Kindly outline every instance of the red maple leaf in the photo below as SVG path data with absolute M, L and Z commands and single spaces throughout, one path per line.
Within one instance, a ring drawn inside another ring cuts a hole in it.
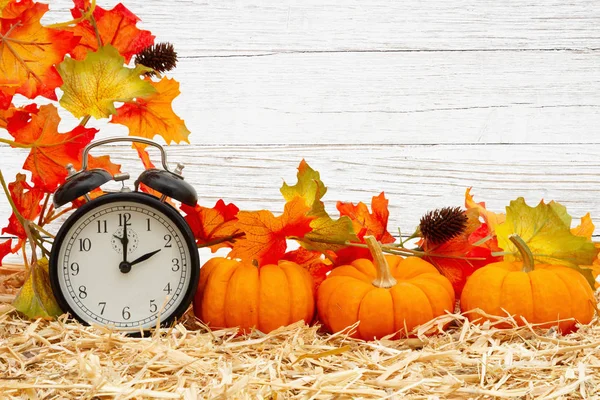
M 193 232 L 198 245 L 205 245 L 211 243 L 216 243 L 209 246 L 214 253 L 219 248 L 232 246 L 234 237 L 237 233 L 241 233 L 236 225 L 237 221 L 238 207 L 231 203 L 226 205 L 224 201 L 220 199 L 213 208 L 204 207 L 197 205 L 193 207 L 183 204 L 180 209 L 186 214 L 185 218 Z M 232 239 L 224 240 L 228 238 Z
M 457 296 L 460 296 L 467 279 L 475 270 L 495 261 L 500 261 L 502 257 L 494 257 L 491 252 L 496 250 L 494 243 L 497 248 L 497 243 L 494 238 L 486 242 L 482 246 L 476 245 L 480 239 L 490 235 L 489 227 L 479 221 L 479 215 L 476 209 L 472 208 L 467 210 L 467 214 L 468 220 L 466 229 L 462 234 L 441 244 L 432 244 L 423 238 L 419 243 L 427 255 L 422 258 L 432 264 L 445 276 L 450 280 Z
M 4 93 L 0 88 L 0 111 L 9 109 L 12 101 L 13 95 Z
M 328 272 L 333 268 L 330 261 L 323 258 L 323 254 L 318 251 L 313 251 L 300 247 L 298 249 L 285 253 L 281 259 L 293 262 L 308 270 L 313 278 L 315 292 L 326 277 Z
M 10 253 L 12 253 L 12 239 L 9 239 L 0 244 L 0 266 L 2 265 L 2 261 L 5 256 Z
M 48 10 L 48 4 L 35 3 L 31 0 L 24 0 L 20 2 L 9 2 L 3 11 L 0 20 L 0 82 L 0 89 L 3 93 L 1 102 L 6 103 L 7 98 L 17 93 L 31 99 L 40 95 L 56 101 L 55 89 L 62 85 L 63 81 L 54 66 L 61 62 L 66 54 L 70 52 L 80 40 L 71 33 L 63 30 L 45 28 L 41 25 L 40 20 Z
M 43 198 L 45 193 L 38 188 L 31 186 L 26 180 L 26 175 L 18 173 L 15 181 L 8 184 L 9 191 L 16 208 L 23 217 L 28 220 L 33 220 L 39 216 L 42 208 L 40 204 Z M 17 236 L 20 240 L 18 247 L 20 247 L 21 241 L 27 238 L 25 231 L 14 212 L 9 216 L 9 222 L 8 226 L 2 229 L 2 233 L 11 234 Z
M 286 239 L 290 237 L 302 237 L 312 230 L 310 223 L 315 217 L 306 215 L 310 209 L 302 197 L 298 196 L 285 204 L 282 216 L 276 217 L 270 212 L 265 210 L 251 212 L 247 211 L 240 211 L 237 216 L 238 220 L 237 227 L 245 233 L 245 238 L 235 242 L 232 250 L 229 254 L 230 257 L 249 261 L 254 260 L 258 261 L 259 265 L 274 264 L 285 254 L 287 246 Z
M 8 125 L 8 131 L 15 139 L 16 145 L 12 147 L 21 147 L 30 148 L 30 152 L 22 168 L 32 172 L 32 181 L 36 187 L 48 193 L 54 192 L 58 185 L 63 183 L 67 175 L 66 165 L 72 163 L 76 169 L 81 167 L 81 151 L 95 137 L 96 129 L 78 126 L 68 133 L 58 133 L 58 127 L 60 120 L 56 107 L 52 105 L 43 105 L 37 114 L 30 114 L 31 119 L 27 122 L 11 118 Z M 112 164 L 106 159 L 91 161 L 100 164 L 113 173 L 119 170 L 119 166 Z
M 137 29 L 136 24 L 141 20 L 123 5 L 120 3 L 110 10 L 106 10 L 96 5 L 93 14 L 100 36 L 103 45 L 110 44 L 115 47 L 128 63 L 134 55 L 154 43 L 154 37 L 150 31 Z M 76 35 L 81 37 L 80 43 L 72 52 L 73 57 L 78 60 L 83 60 L 89 51 L 95 52 L 98 48 L 98 40 L 94 29 L 88 20 L 83 20 L 74 27 L 73 31 Z M 82 10 L 87 10 L 90 6 L 89 0 L 74 0 L 75 7 L 71 11 L 74 18 L 78 18 L 82 16 Z
M 340 216 L 348 216 L 352 221 L 354 230 L 361 243 L 365 243 L 364 237 L 368 235 L 374 236 L 382 244 L 391 243 L 395 241 L 394 237 L 387 231 L 387 227 L 389 215 L 388 206 L 389 201 L 385 198 L 384 191 L 378 195 L 372 198 L 371 206 L 372 212 L 370 212 L 366 204 L 360 202 L 357 204 L 342 202 L 337 202 L 337 208 L 340 212 Z M 361 258 L 371 259 L 372 257 L 368 249 L 356 247 L 346 247 L 336 251 L 336 265 L 341 265 L 349 263 L 354 260 Z

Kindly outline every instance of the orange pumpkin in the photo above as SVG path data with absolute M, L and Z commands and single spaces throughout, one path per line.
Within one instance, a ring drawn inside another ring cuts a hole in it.
M 279 261 L 278 265 L 271 264 L 260 267 L 249 263 L 218 257 L 209 260 L 201 267 L 199 285 L 193 304 L 195 315 L 213 329 L 233 327 L 239 327 L 244 331 L 256 328 L 265 333 L 300 320 L 310 323 L 314 315 L 314 294 L 312 278 L 304 268 L 290 261 Z
M 565 334 L 576 329 L 576 321 L 586 325 L 592 320 L 595 310 L 595 300 L 593 291 L 584 277 L 578 272 L 566 266 L 543 264 L 534 264 L 533 255 L 523 240 L 518 235 L 513 235 L 509 238 L 515 245 L 521 254 L 523 261 L 507 262 L 507 261 L 492 263 L 477 270 L 468 278 L 461 297 L 461 308 L 463 312 L 479 309 L 490 315 L 503 316 L 512 315 L 518 325 L 524 325 L 523 317 L 530 323 L 539 324 L 544 328 L 555 326 Z M 466 314 L 470 321 L 476 320 L 485 321 L 491 319 L 474 312 Z M 509 324 L 500 324 L 499 327 L 509 327 Z
M 351 336 L 368 340 L 378 338 L 398 332 L 397 336 L 406 335 L 416 327 L 448 311 L 454 311 L 455 295 L 451 284 L 448 279 L 441 275 L 433 265 L 417 257 L 404 258 L 393 255 L 384 256 L 379 245 L 373 236 L 364 237 L 373 255 L 374 261 L 363 259 L 356 260 L 349 265 L 340 266 L 334 269 L 319 287 L 317 301 L 318 314 L 323 325 L 331 332 L 338 332 L 360 321 L 357 329 Z

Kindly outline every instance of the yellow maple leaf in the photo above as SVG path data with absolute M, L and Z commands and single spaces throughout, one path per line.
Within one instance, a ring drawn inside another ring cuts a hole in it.
M 160 81 L 156 82 L 152 81 L 151 78 L 144 79 L 155 88 L 156 92 L 145 97 L 141 98 L 138 97 L 135 102 L 126 103 L 118 109 L 116 113 L 111 120 L 112 123 L 118 123 L 129 127 L 129 135 L 144 137 L 152 139 L 157 134 L 163 137 L 168 145 L 172 141 L 179 143 L 183 141 L 189 143 L 188 137 L 190 132 L 185 125 L 184 121 L 176 115 L 172 108 L 171 103 L 180 93 L 179 88 L 179 84 L 176 80 L 163 77 Z
M 514 261 L 520 258 L 519 252 L 508 237 L 513 234 L 517 234 L 524 240 L 531 251 L 536 261 L 542 263 L 564 265 L 576 269 L 586 277 L 593 287 L 595 283 L 590 269 L 579 267 L 592 265 L 598 254 L 598 250 L 587 237 L 575 235 L 571 230 L 571 217 L 567 212 L 565 207 L 558 203 L 552 202 L 547 204 L 542 201 L 535 207 L 531 207 L 526 204 L 524 199 L 521 197 L 512 201 L 506 209 L 506 221 L 495 228 L 499 247 L 506 252 L 504 257 L 505 261 Z M 583 221 L 584 231 L 588 222 Z
M 42 258 L 31 266 L 28 277 L 13 302 L 13 306 L 20 312 L 33 319 L 38 318 L 49 319 L 61 315 L 62 312 L 53 296 L 48 273 L 48 259 Z
M 132 69 L 124 66 L 124 59 L 113 46 L 107 45 L 94 52 L 90 52 L 82 62 L 67 57 L 57 68 L 64 82 L 62 89 L 64 94 L 60 100 L 60 104 L 77 118 L 91 115 L 97 119 L 107 117 L 116 112 L 113 102 L 127 102 L 139 97 L 147 96 L 155 92 L 154 86 L 139 76 L 150 69 L 140 65 Z

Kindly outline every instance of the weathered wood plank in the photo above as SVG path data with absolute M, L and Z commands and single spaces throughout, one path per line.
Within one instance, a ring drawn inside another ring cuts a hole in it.
M 600 71 L 598 67 L 600 9 L 587 1 L 555 2 L 476 2 L 396 2 L 382 1 L 345 3 L 343 7 L 328 2 L 276 3 L 267 1 L 225 2 L 178 1 L 176 8 L 164 2 L 133 0 L 126 5 L 144 19 L 140 25 L 153 31 L 159 40 L 173 41 L 183 59 L 171 75 L 181 82 L 182 95 L 175 101 L 175 108 L 193 132 L 191 143 L 205 144 L 376 143 L 539 143 L 599 143 L 596 127 L 600 125 Z M 48 20 L 66 20 L 71 1 L 53 1 Z M 407 53 L 370 52 L 371 50 L 420 50 Z M 251 57 L 212 57 L 216 54 L 247 54 Z M 117 2 L 107 0 L 100 3 L 107 9 Z
M 193 132 L 192 143 L 209 144 L 393 143 L 397 144 L 418 143 L 599 143 L 597 128 L 600 124 L 600 71 L 597 53 L 544 52 L 504 53 L 491 52 L 481 53 L 462 52 L 458 53 L 421 53 L 399 54 L 375 53 L 299 54 L 244 58 L 184 60 L 172 76 L 181 81 L 181 94 L 174 106 Z
M 183 173 L 198 192 L 202 206 L 212 206 L 220 198 L 247 210 L 266 209 L 280 213 L 284 203 L 279 191 L 283 181 L 295 183 L 296 168 L 302 158 L 319 171 L 329 190 L 324 198 L 329 213 L 336 214 L 335 204 L 337 200 L 370 203 L 371 197 L 384 191 L 390 202 L 390 230 L 395 232 L 397 226 L 407 233 L 416 227 L 422 214 L 437 207 L 463 204 L 465 188 L 472 186 L 477 201 L 486 201 L 491 210 L 502 211 L 511 199 L 523 195 L 532 206 L 541 199 L 558 201 L 566 205 L 572 216 L 579 217 L 590 211 L 593 217 L 600 215 L 600 187 L 597 183 L 600 175 L 600 148 L 581 145 L 455 145 L 409 146 L 383 145 L 376 146 L 335 145 L 327 146 L 173 146 L 168 149 L 170 162 L 183 162 L 187 165 Z M 135 178 L 142 168 L 140 161 L 130 148 L 114 146 L 107 150 Z M 20 151 L 2 148 L 2 165 L 15 166 L 22 162 L 23 156 Z M 0 202 L 0 226 L 3 226 L 9 214 L 9 204 L 3 198 Z
M 557 0 L 492 1 L 488 0 L 427 1 L 351 0 L 341 2 L 333 0 L 280 1 L 258 0 L 231 1 L 179 0 L 175 1 L 129 0 L 124 4 L 143 20 L 143 26 L 157 35 L 160 39 L 174 42 L 185 56 L 213 54 L 221 55 L 300 51 L 363 51 L 460 50 L 587 49 L 600 48 L 600 38 L 597 29 L 600 24 L 600 9 L 594 1 L 584 0 L 561 1 Z M 57 11 L 49 17 L 66 20 L 70 16 L 64 11 L 73 6 L 71 0 L 52 0 L 52 9 Z M 119 0 L 101 0 L 98 5 L 108 9 Z
M 381 53 L 291 54 L 271 57 L 184 59 L 171 76 L 180 81 L 181 94 L 172 105 L 192 132 L 190 140 L 193 144 L 320 144 L 358 143 L 373 144 L 500 143 L 599 143 L 600 109 L 600 71 L 597 52 L 576 54 L 568 52 L 464 53 L 426 53 L 392 54 Z M 125 127 L 112 125 L 107 130 L 105 122 L 92 121 L 88 126 L 99 126 L 107 134 L 127 134 Z M 72 121 L 65 124 L 65 129 L 75 125 Z M 68 119 L 69 114 L 63 111 L 62 116 Z

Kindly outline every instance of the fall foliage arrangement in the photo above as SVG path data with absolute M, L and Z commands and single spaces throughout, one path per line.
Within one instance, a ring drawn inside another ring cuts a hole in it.
M 319 174 L 303 159 L 298 166 L 297 183 L 281 185 L 283 213 L 277 216 L 267 210 L 245 211 L 220 199 L 213 207 L 179 205 L 200 247 L 229 250 L 227 256 L 211 258 L 202 268 L 194 306 L 195 315 L 211 328 L 239 327 L 267 332 L 298 321 L 317 322 L 332 333 L 352 327 L 351 336 L 366 339 L 409 336 L 414 328 L 455 309 L 457 303 L 468 318 L 482 322 L 493 316 L 511 316 L 517 324 L 534 323 L 566 333 L 576 329 L 576 323 L 589 323 L 594 315 L 599 249 L 592 240 L 594 226 L 588 213 L 575 228 L 565 207 L 553 201 L 529 207 L 521 197 L 511 202 L 503 214 L 490 211 L 466 190 L 464 207 L 444 207 L 425 214 L 411 236 L 395 238 L 388 230 L 388 202 L 383 192 L 373 197 L 370 205 L 337 201 L 338 216 L 330 216 L 322 199 L 328 191 Z M 30 175 L 20 173 L 8 185 L 0 171 L 0 180 L 13 212 L 1 233 L 17 237 L 0 243 L 0 263 L 6 254 L 20 252 L 29 273 L 13 305 L 28 317 L 53 317 L 61 314 L 48 285 L 47 260 L 53 237 L 45 227 L 86 201 L 80 198 L 60 212 L 48 203 L 51 195 L 67 177 L 66 165 L 81 166 L 81 150 L 92 141 L 99 130 L 88 126 L 92 117 L 127 126 L 130 135 L 149 138 L 160 135 L 166 143 L 188 142 L 189 131 L 170 105 L 179 92 L 179 84 L 164 74 L 174 68 L 178 57 L 172 44 L 155 42 L 153 34 L 137 27 L 139 18 L 121 4 L 107 11 L 92 1 L 74 0 L 71 21 L 45 26 L 40 23 L 49 6 L 29 0 L 0 0 L 0 125 L 13 139 L 0 138 L 2 144 L 30 150 L 22 166 Z M 89 167 L 104 169 L 115 175 L 120 167 L 107 156 L 89 157 Z M 60 132 L 58 106 L 71 113 L 78 121 L 70 131 Z M 136 146 L 145 168 L 152 166 L 144 147 Z M 42 106 L 31 101 L 43 96 L 51 102 Z M 288 251 L 291 240 L 300 246 Z

